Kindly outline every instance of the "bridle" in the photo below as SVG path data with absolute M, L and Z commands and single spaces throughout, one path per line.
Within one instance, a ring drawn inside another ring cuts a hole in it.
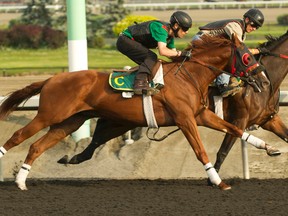
M 241 77 L 249 77 L 249 74 L 254 75 L 260 72 L 261 71 L 263 71 L 263 67 L 260 66 L 257 62 L 249 67 L 247 67 L 249 63 L 245 63 L 245 62 L 242 58 L 242 63 L 248 68 L 244 71 L 246 72 L 241 72 L 238 74 L 236 74 L 237 72 L 236 64 L 237 58 L 236 54 L 237 48 L 235 45 L 236 44 L 232 44 L 233 48 L 232 46 L 231 52 L 230 59 L 228 64 L 231 65 L 230 70 L 230 72 L 218 68 L 211 65 L 207 64 L 201 60 L 196 58 L 192 56 L 191 62 L 192 61 L 208 68 L 213 71 L 217 71 L 218 72 Z M 186 56 L 178 67 L 175 73 L 176 74 L 180 71 L 184 64 L 184 63 L 187 59 L 187 57 Z M 189 72 L 184 68 L 187 74 L 188 73 L 189 75 Z M 192 52 L 192 48 L 188 51 Z M 243 57 L 245 55 L 244 53 Z
M 263 54 L 265 55 L 261 54 L 261 58 L 263 56 L 272 56 L 281 58 L 286 59 L 288 59 L 288 55 L 280 54 L 278 54 L 270 52 L 265 54 Z

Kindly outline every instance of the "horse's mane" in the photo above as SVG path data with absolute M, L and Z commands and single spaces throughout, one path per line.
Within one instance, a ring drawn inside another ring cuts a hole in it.
M 191 41 L 185 49 L 186 50 L 192 50 L 192 56 L 198 53 L 199 52 L 203 52 L 203 50 L 213 50 L 214 48 L 230 46 L 232 42 L 231 41 L 231 40 L 226 39 L 207 35 L 203 35 L 200 40 Z M 183 57 L 174 57 L 173 60 L 173 62 L 179 62 L 183 61 Z
M 265 36 L 265 38 L 269 41 L 260 44 L 259 47 L 265 47 L 269 50 L 271 50 L 275 47 L 280 43 L 287 39 L 288 37 L 288 30 L 286 33 L 279 37 L 274 37 L 271 35 L 270 34 Z

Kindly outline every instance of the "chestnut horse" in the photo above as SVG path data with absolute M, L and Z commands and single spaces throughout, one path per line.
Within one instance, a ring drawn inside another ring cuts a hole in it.
M 281 84 L 288 72 L 288 56 L 282 55 L 288 53 L 288 31 L 278 38 L 267 36 L 268 41 L 260 45 L 261 47 L 265 47 L 270 50 L 270 54 L 261 57 L 261 64 L 267 69 L 266 73 L 271 83 L 271 87 L 268 91 L 254 92 L 251 86 L 246 84 L 241 93 L 237 94 L 232 97 L 223 98 L 224 119 L 243 130 L 248 128 L 256 124 L 264 129 L 272 132 L 277 135 L 286 142 L 288 142 L 288 130 L 277 113 L 279 109 L 279 89 Z M 91 142 L 84 151 L 72 157 L 69 161 L 61 160 L 61 163 L 78 164 L 90 159 L 97 147 L 111 139 L 113 134 L 104 133 L 113 127 L 120 129 L 120 125 L 116 126 L 116 124 L 106 119 L 99 119 Z M 227 133 L 217 154 L 217 159 L 214 168 L 218 171 L 235 142 L 237 138 L 228 133 Z M 215 110 L 213 97 L 219 95 L 217 88 L 211 87 L 209 90 L 209 108 L 212 112 Z M 275 156 L 281 154 L 278 150 L 271 147 L 266 149 L 268 156 Z M 203 113 L 200 113 L 196 118 L 197 124 L 203 126 L 209 127 L 209 124 L 201 119 Z M 106 134 L 106 136 L 99 136 L 99 134 Z
M 100 135 L 106 137 L 108 132 L 118 136 L 137 126 L 147 126 L 143 112 L 142 97 L 136 96 L 131 99 L 124 99 L 110 87 L 108 82 L 109 74 L 87 70 L 73 73 L 62 73 L 44 81 L 34 83 L 10 94 L 0 107 L 0 120 L 5 117 L 24 101 L 36 94 L 40 93 L 38 112 L 32 121 L 22 128 L 16 131 L 0 149 L 0 158 L 12 148 L 16 146 L 46 127 L 50 127 L 47 133 L 31 145 L 27 156 L 16 177 L 16 184 L 22 190 L 26 190 L 26 180 L 33 162 L 45 151 L 76 130 L 89 118 L 100 117 L 104 119 L 113 120 L 113 127 Z M 255 72 L 259 65 L 246 46 L 235 37 L 231 40 L 207 37 L 194 45 L 192 51 L 192 59 L 185 61 L 163 63 L 165 86 L 160 92 L 153 97 L 153 103 L 156 120 L 159 126 L 178 126 L 184 134 L 195 153 L 197 158 L 203 165 L 211 182 L 223 190 L 230 189 L 221 179 L 209 160 L 199 134 L 195 117 L 201 113 L 210 126 L 218 130 L 246 140 L 259 148 L 265 149 L 267 145 L 264 141 L 252 135 L 221 119 L 207 108 L 206 102 L 209 84 L 224 70 L 228 73 L 238 72 L 249 76 Z M 261 79 L 268 79 L 261 75 Z

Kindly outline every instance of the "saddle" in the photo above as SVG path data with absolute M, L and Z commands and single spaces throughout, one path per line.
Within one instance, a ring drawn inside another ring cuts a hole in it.
M 139 65 L 128 70 L 122 69 L 113 69 L 112 72 L 109 77 L 109 83 L 112 88 L 116 91 L 121 92 L 129 92 L 133 93 L 133 87 L 136 74 L 136 73 L 139 69 Z M 158 93 L 164 86 L 162 63 L 159 61 L 155 65 L 151 75 L 149 78 L 149 83 L 150 87 L 155 88 L 156 92 Z

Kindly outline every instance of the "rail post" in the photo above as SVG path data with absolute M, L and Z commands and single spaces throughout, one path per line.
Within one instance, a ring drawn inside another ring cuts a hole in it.
M 87 46 L 86 29 L 86 17 L 85 0 L 67 0 L 67 12 L 68 34 L 68 54 L 69 68 L 69 72 L 73 72 L 83 70 L 87 70 L 88 68 Z M 73 138 L 77 143 L 80 139 L 90 137 L 90 120 L 87 120 L 79 129 L 72 134 Z M 70 84 L 73 85 L 73 83 Z

